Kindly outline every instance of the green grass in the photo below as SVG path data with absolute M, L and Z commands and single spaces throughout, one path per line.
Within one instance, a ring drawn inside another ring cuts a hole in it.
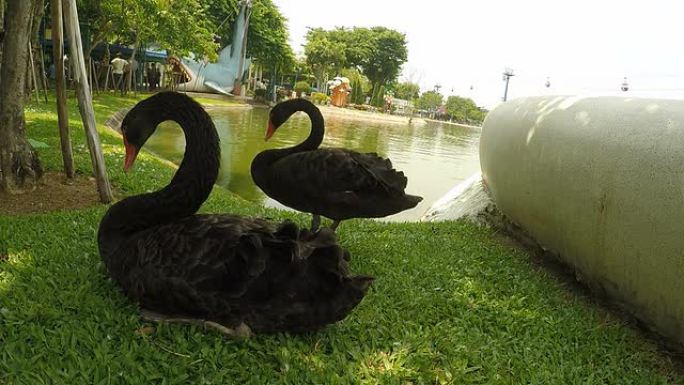
M 0 216 L 0 254 L 9 257 L 0 263 L 0 384 L 460 384 L 684 384 L 684 379 L 667 356 L 660 354 L 657 346 L 587 299 L 570 292 L 549 273 L 531 263 L 524 253 L 498 243 L 494 232 L 466 223 L 388 224 L 370 221 L 349 221 L 340 226 L 340 242 L 352 252 L 352 270 L 377 277 L 369 294 L 348 318 L 319 332 L 296 336 L 285 334 L 259 336 L 246 341 L 228 340 L 215 332 L 194 326 L 161 324 L 150 335 L 135 332 L 144 326 L 133 303 L 129 303 L 108 278 L 99 257 L 95 239 L 97 225 L 107 207 L 101 206 L 83 210 L 24 216 Z M 121 194 L 134 194 L 157 188 L 168 182 L 173 170 L 152 156 L 142 154 L 132 175 L 121 173 L 122 153 L 121 138 L 103 129 L 101 135 L 110 177 Z M 51 146 L 39 151 L 47 169 L 58 170 L 61 166 L 55 116 L 51 106 L 32 105 L 27 112 L 29 136 Z M 225 212 L 293 219 L 304 224 L 306 216 L 262 208 L 217 188 L 202 209 L 209 212 Z M 79 173 L 90 173 L 89 160 L 75 106 L 69 105 Z M 114 111 L 134 103 L 136 99 L 104 96 L 94 100 L 100 124 Z

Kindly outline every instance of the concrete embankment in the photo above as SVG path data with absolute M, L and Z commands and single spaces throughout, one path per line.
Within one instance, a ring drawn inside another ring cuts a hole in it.
M 578 277 L 592 288 L 608 295 L 637 317 L 665 336 L 684 344 L 684 101 L 606 97 L 537 97 L 514 100 L 500 105 L 489 113 L 483 127 L 480 154 L 483 179 L 500 211 L 523 229 L 543 247 L 574 268 Z

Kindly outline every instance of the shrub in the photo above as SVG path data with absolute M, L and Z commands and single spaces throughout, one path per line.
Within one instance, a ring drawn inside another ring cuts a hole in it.
M 300 94 L 305 93 L 309 94 L 311 89 L 310 85 L 305 81 L 298 81 L 294 86 L 294 90 L 297 94 L 298 95 L 302 95 Z
M 314 92 L 311 96 L 311 101 L 315 104 L 327 104 L 330 98 L 324 93 L 318 92 Z
M 385 88 L 384 85 L 380 85 L 380 86 L 376 88 L 376 92 L 373 95 L 371 99 L 370 104 L 376 107 L 383 107 L 384 105 Z
M 351 85 L 352 89 L 351 96 L 351 102 L 355 104 L 363 104 L 365 101 L 365 96 L 363 92 L 362 85 L 359 79 L 358 78 L 354 78 Z

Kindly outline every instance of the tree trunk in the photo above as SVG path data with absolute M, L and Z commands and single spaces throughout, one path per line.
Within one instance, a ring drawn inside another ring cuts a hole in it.
M 96 126 L 94 111 L 86 72 L 82 46 L 80 29 L 78 21 L 78 14 L 76 4 L 76 0 L 65 0 L 63 3 L 63 14 L 65 21 L 65 26 L 68 32 L 71 49 L 70 49 L 74 80 L 76 85 L 76 92 L 79 103 L 79 111 L 81 115 L 86 135 L 86 139 L 91 156 L 91 160 L 101 202 L 108 203 L 112 201 L 113 197 L 110 184 L 107 175 L 104 159 Z
M 32 14 L 32 1 L 11 1 L 7 7 L 5 31 L 7 37 L 3 43 L 3 64 L 0 70 L 0 132 L 0 185 L 6 192 L 13 192 L 17 186 L 22 187 L 29 182 L 32 186 L 42 175 L 42 168 L 36 153 L 27 140 L 25 129 L 24 104 L 24 92 L 26 81 L 26 70 L 28 63 L 28 47 L 30 32 L 29 27 Z
M 135 74 L 136 70 L 133 69 L 133 63 L 135 59 L 136 54 L 139 43 L 137 37 L 132 47 L 132 53 L 129 59 L 129 69 L 126 75 L 126 88 L 125 86 L 126 91 L 133 91 L 135 95 L 136 88 L 135 90 Z
M 4 20 L 6 4 L 5 5 L 5 0 L 0 0 L 0 31 L 4 31 Z
M 38 36 L 41 20 L 44 14 L 44 0 L 22 0 L 33 5 L 29 25 L 29 41 L 34 50 L 40 47 Z M 26 93 L 27 97 L 30 97 L 30 93 L 36 88 L 36 95 L 38 95 L 39 89 L 31 80 L 27 80 L 25 85 L 26 87 Z M 33 73 L 37 64 L 35 61 L 30 60 L 27 64 L 28 79 L 33 79 Z M 33 55 L 37 58 L 40 56 Z
M 5 32 L 5 21 L 4 23 L 5 16 L 5 12 L 6 4 L 4 0 L 0 0 L 0 68 L 1 70 L 2 58 L 3 48 L 3 44 Z
M 65 175 L 69 183 L 74 179 L 74 167 L 73 154 L 68 123 L 68 118 L 65 73 L 64 68 L 63 29 L 62 0 L 51 0 L 52 33 L 53 49 L 53 58 L 55 65 L 55 70 L 56 74 L 55 78 L 57 102 L 58 121 L 60 134 L 60 141 Z

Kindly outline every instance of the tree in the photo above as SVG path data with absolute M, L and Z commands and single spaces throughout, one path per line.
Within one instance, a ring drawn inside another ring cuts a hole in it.
M 484 118 L 484 114 L 476 105 L 472 99 L 458 96 L 449 96 L 446 103 L 447 113 L 455 120 L 463 123 L 474 122 L 481 123 Z
M 357 77 L 351 80 L 350 85 L 352 89 L 351 93 L 350 98 L 351 103 L 356 104 L 364 104 L 365 98 L 360 80 Z
M 2 46 L 3 40 L 5 33 L 5 25 L 4 21 L 5 17 L 5 0 L 0 0 L 0 66 L 2 62 L 2 53 L 3 51 Z
M 10 1 L 7 6 L 7 11 L 4 16 L 5 34 L 2 43 L 2 64 L 0 68 L 0 185 L 3 190 L 10 192 L 29 184 L 34 184 L 42 175 L 43 171 L 38 156 L 28 141 L 25 130 L 24 97 L 28 60 L 28 46 L 30 34 L 30 22 L 35 6 L 42 5 L 42 1 Z
M 420 87 L 417 83 L 407 82 L 403 82 L 397 84 L 393 87 L 396 97 L 400 99 L 409 100 L 414 100 L 420 96 Z
M 285 18 L 271 0 L 255 0 L 252 9 L 252 13 L 250 18 L 247 43 L 247 55 L 262 63 L 272 63 L 278 66 L 283 70 L 295 68 L 295 57 L 289 42 L 289 36 Z
M 344 67 L 358 68 L 372 84 L 372 95 L 376 94 L 379 86 L 386 85 L 397 78 L 401 68 L 407 59 L 407 51 L 405 35 L 397 31 L 383 27 L 364 28 L 360 27 L 349 29 L 339 27 L 329 31 L 318 28 L 309 30 L 305 47 L 305 52 L 308 61 L 312 66 L 318 80 L 333 71 L 337 74 Z
M 375 90 L 370 101 L 370 105 L 377 107 L 383 107 L 385 102 L 385 87 L 382 85 L 378 86 L 380 87 L 375 88 Z
M 179 0 L 169 1 L 147 0 L 78 0 L 79 17 L 86 28 L 83 32 L 85 55 L 89 56 L 92 49 L 102 42 L 116 42 L 135 45 L 156 43 L 173 53 L 182 56 L 193 53 L 200 57 L 217 58 L 216 45 L 213 40 L 214 35 L 212 31 L 214 26 L 211 19 L 207 17 L 205 7 L 200 0 Z
M 177 56 L 186 56 L 191 53 L 200 58 L 216 59 L 218 45 L 214 37 L 219 37 L 222 46 L 229 44 L 232 34 L 232 27 L 240 9 L 239 0 L 98 0 L 78 0 L 78 7 L 81 20 L 87 28 L 83 35 L 90 44 L 86 44 L 86 57 L 96 45 L 103 42 L 118 42 L 124 44 L 143 45 L 156 44 Z M 288 66 L 292 64 L 294 55 L 288 43 L 288 35 L 285 19 L 271 0 L 253 0 L 252 11 L 248 33 L 247 56 L 269 65 Z
M 438 92 L 432 90 L 423 93 L 417 101 L 416 108 L 427 110 L 433 110 L 437 108 L 442 105 L 443 99 L 443 95 Z
M 407 51 L 405 35 L 397 31 L 382 27 L 375 27 L 370 29 L 370 34 L 366 34 L 361 28 L 354 28 L 355 33 L 361 36 L 369 36 L 372 46 L 370 54 L 362 58 L 358 64 L 361 67 L 364 74 L 371 81 L 374 90 L 396 79 L 402 66 L 407 60 Z
M 304 47 L 307 62 L 311 67 L 317 82 L 317 89 L 321 91 L 329 71 L 336 69 L 341 69 L 346 60 L 345 53 L 345 47 L 343 43 L 329 39 L 327 31 L 317 28 L 316 29 L 310 28 L 306 37 L 307 41 Z

